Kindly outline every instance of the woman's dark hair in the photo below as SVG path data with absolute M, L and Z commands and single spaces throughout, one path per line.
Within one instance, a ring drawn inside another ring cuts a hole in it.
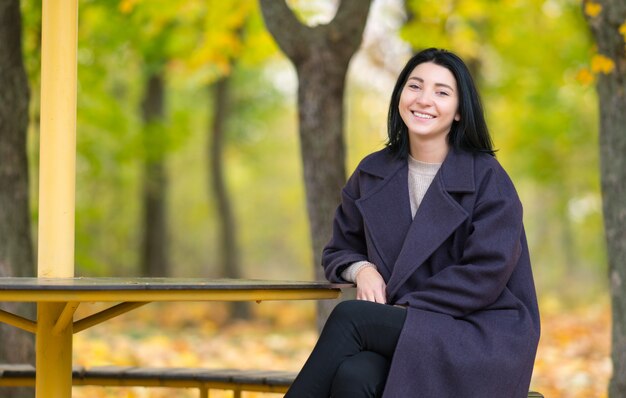
M 408 129 L 400 116 L 399 107 L 400 96 L 410 74 L 418 64 L 429 62 L 447 68 L 453 75 L 456 81 L 458 92 L 458 110 L 460 117 L 459 121 L 453 121 L 448 137 L 448 144 L 455 149 L 461 149 L 473 152 L 482 152 L 494 155 L 493 144 L 485 120 L 483 110 L 478 92 L 471 75 L 465 63 L 455 54 L 446 50 L 429 48 L 414 55 L 407 63 L 399 75 L 391 97 L 388 115 L 388 140 L 386 144 L 394 153 L 403 158 L 409 154 L 409 144 Z

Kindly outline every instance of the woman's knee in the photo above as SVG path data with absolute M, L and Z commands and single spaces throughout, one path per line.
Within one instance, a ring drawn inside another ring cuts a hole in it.
M 334 377 L 331 390 L 332 398 L 351 397 L 378 397 L 382 395 L 384 388 L 390 364 L 386 358 L 378 354 L 367 351 L 363 351 L 343 361 L 339 367 Z
M 339 302 L 334 308 L 332 312 L 345 313 L 343 312 L 351 313 L 355 311 L 358 311 L 365 306 L 372 303 L 366 301 L 360 300 L 347 300 Z
M 339 303 L 335 306 L 330 315 L 328 319 L 329 322 L 343 321 L 348 320 L 354 317 L 359 315 L 362 311 L 366 311 L 369 306 L 376 305 L 381 305 L 375 303 L 359 300 L 347 300 Z

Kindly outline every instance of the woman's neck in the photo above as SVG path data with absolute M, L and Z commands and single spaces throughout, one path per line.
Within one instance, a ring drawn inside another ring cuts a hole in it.
M 420 143 L 416 143 L 411 145 L 410 150 L 410 155 L 415 159 L 422 162 L 431 163 L 442 163 L 447 155 L 449 150 L 449 146 L 447 144 L 443 145 L 440 143 L 435 143 L 424 142 Z

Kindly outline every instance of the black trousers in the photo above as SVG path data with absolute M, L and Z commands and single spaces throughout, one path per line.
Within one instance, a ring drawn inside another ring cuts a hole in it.
M 406 310 L 402 308 L 365 301 L 352 300 L 339 303 L 331 313 L 311 354 L 286 395 L 287 398 L 338 398 L 381 397 L 384 388 L 392 357 L 406 317 Z

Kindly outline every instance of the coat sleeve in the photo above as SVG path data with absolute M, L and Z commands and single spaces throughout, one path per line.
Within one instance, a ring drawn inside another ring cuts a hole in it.
M 365 261 L 368 259 L 364 233 L 364 223 L 360 212 L 355 203 L 360 194 L 359 185 L 359 170 L 357 169 L 349 179 L 341 192 L 342 200 L 335 213 L 333 224 L 332 236 L 329 242 L 324 249 L 322 255 L 322 265 L 325 270 L 325 274 L 327 279 L 332 282 L 346 282 L 341 277 L 341 272 L 349 265 L 358 261 Z
M 490 169 L 480 186 L 468 229 L 469 233 L 463 245 L 459 263 L 447 265 L 421 283 L 418 289 L 402 297 L 400 302 L 419 309 L 447 314 L 454 317 L 462 317 L 488 306 L 497 300 L 504 290 L 519 260 L 522 248 L 521 239 L 523 231 L 522 220 L 522 206 L 511 181 L 502 169 Z

